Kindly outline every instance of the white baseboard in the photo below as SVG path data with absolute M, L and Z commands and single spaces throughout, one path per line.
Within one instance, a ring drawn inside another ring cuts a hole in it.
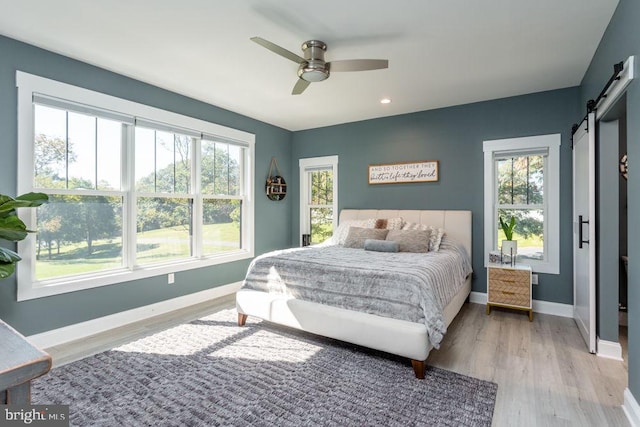
M 620 342 L 614 342 L 598 339 L 597 340 L 597 356 L 616 360 L 623 361 L 622 354 L 622 348 Z
M 204 302 L 208 300 L 219 298 L 235 293 L 240 289 L 242 282 L 229 284 L 186 295 L 152 304 L 71 325 L 28 336 L 27 338 L 34 346 L 44 349 L 83 338 L 135 322 Z
M 640 406 L 629 389 L 630 388 L 626 388 L 624 392 L 624 402 L 622 408 L 628 420 L 632 427 L 640 427 Z
M 487 294 L 485 293 L 478 292 L 472 291 L 469 296 L 469 300 L 471 303 L 482 304 L 486 304 L 487 300 Z
M 573 318 L 573 305 L 552 302 L 536 300 L 533 300 L 533 306 L 534 312 L 537 312 L 545 314 L 549 314 L 564 317 Z
M 557 316 L 573 318 L 573 305 L 537 300 L 533 300 L 533 311 L 537 313 L 555 315 Z M 470 302 L 480 304 L 487 304 L 487 294 L 485 293 L 472 291 L 470 295 Z

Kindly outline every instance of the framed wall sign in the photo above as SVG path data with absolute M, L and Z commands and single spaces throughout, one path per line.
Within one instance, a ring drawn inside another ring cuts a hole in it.
M 368 184 L 374 184 L 412 183 L 417 182 L 433 182 L 438 181 L 438 161 L 421 161 L 419 162 L 409 162 L 385 164 L 381 164 L 369 165 L 368 170 Z

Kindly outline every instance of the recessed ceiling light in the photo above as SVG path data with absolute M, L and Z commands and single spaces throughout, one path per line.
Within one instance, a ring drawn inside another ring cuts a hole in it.
M 384 98 L 380 100 L 380 103 L 383 104 L 390 104 L 392 102 L 390 98 Z

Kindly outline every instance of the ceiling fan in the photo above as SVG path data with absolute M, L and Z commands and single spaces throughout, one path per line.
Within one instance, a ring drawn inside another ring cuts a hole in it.
M 327 49 L 327 45 L 323 42 L 319 40 L 308 40 L 302 44 L 302 49 L 304 58 L 261 37 L 251 37 L 252 41 L 281 56 L 299 64 L 298 73 L 299 80 L 295 85 L 292 92 L 293 95 L 299 95 L 313 82 L 319 82 L 328 78 L 331 71 L 335 72 L 364 71 L 388 68 L 388 60 L 376 59 L 360 59 L 344 60 L 325 62 L 324 58 L 324 54 Z

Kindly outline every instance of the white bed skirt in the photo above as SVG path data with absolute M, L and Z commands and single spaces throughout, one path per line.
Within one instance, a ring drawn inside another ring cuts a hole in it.
M 296 299 L 281 295 L 274 295 L 255 290 L 241 289 L 236 294 L 236 306 L 239 313 L 257 317 L 269 321 L 324 336 L 359 345 L 420 361 L 426 360 L 432 347 L 429 341 L 426 326 L 422 324 L 339 308 Z M 471 278 L 470 276 L 460 290 L 443 311 L 447 327 L 460 310 L 471 290 Z

